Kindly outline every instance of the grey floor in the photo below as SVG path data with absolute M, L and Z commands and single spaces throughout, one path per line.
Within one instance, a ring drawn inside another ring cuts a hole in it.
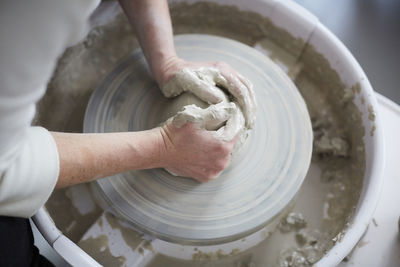
M 354 55 L 366 73 L 374 89 L 378 92 L 388 97 L 394 101 L 400 104 L 400 70 L 399 66 L 400 60 L 400 0 L 294 0 L 318 17 L 321 22 L 329 28 L 332 32 L 338 36 Z M 49 258 L 57 266 L 68 266 L 64 260 L 49 246 L 34 226 L 35 243 L 40 249 L 42 254 Z
M 400 12 L 400 0 L 296 0 L 295 1 L 310 11 L 342 41 L 352 53 L 361 65 L 370 81 L 374 90 L 386 96 L 395 102 L 400 103 Z

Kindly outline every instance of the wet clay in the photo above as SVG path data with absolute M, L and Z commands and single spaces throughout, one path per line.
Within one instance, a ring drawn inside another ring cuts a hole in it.
M 211 106 L 203 110 L 203 105 L 198 106 L 194 105 L 184 106 L 183 110 L 179 111 L 174 117 L 170 119 L 175 126 L 179 128 L 187 122 L 192 122 L 200 128 L 210 130 L 216 130 L 216 134 L 217 138 L 229 142 L 236 136 L 238 136 L 233 153 L 234 154 L 241 149 L 255 123 L 257 107 L 252 87 L 252 83 L 242 76 L 243 82 L 240 81 L 234 76 L 235 84 L 229 82 L 221 73 L 217 68 L 208 68 L 190 69 L 184 68 L 175 75 L 162 89 L 164 96 L 169 97 L 177 96 L 183 92 L 189 92 L 192 94 L 185 94 L 181 97 L 191 97 L 196 96 Z M 236 85 L 243 93 L 243 99 L 236 99 L 230 94 L 226 94 L 220 87 L 229 92 L 237 90 Z
M 304 41 L 293 37 L 283 29 L 274 26 L 269 19 L 253 12 L 241 11 L 231 6 L 224 6 L 208 3 L 177 4 L 170 7 L 175 33 L 198 33 L 213 34 L 231 38 L 252 46 L 264 40 L 271 42 L 273 46 L 265 46 L 274 56 L 273 60 L 280 61 L 288 69 L 295 67 L 292 77 L 306 102 L 312 120 L 315 139 L 312 162 L 306 179 L 298 195 L 292 212 L 301 213 L 306 223 L 305 228 L 292 230 L 286 233 L 276 231 L 260 244 L 246 251 L 240 251 L 228 257 L 217 252 L 205 257 L 194 256 L 195 261 L 184 261 L 157 254 L 149 266 L 308 266 L 320 259 L 342 237 L 347 225 L 351 222 L 353 213 L 359 198 L 365 167 L 365 151 L 362 139 L 366 132 L 361 119 L 361 113 L 353 101 L 360 92 L 360 85 L 355 84 L 352 88 L 347 88 L 326 58 L 310 45 L 304 46 Z M 92 30 L 83 42 L 67 50 L 60 60 L 45 97 L 39 104 L 35 123 L 44 126 L 51 130 L 81 132 L 84 111 L 91 93 L 119 60 L 139 46 L 132 32 L 131 27 L 122 14 L 110 23 Z M 67 190 L 56 190 L 47 204 L 47 209 L 57 225 L 65 234 L 76 241 L 87 228 L 86 224 L 78 222 L 80 214 L 71 207 L 71 202 L 65 194 Z M 88 241 L 90 245 L 82 247 L 93 257 L 106 254 L 90 248 L 108 241 L 103 238 Z M 75 221 L 80 230 L 73 233 L 65 230 Z M 110 263 L 109 267 L 123 265 L 123 259 Z M 279 55 L 288 55 L 292 60 L 286 60 Z M 374 113 L 371 108 L 371 121 Z

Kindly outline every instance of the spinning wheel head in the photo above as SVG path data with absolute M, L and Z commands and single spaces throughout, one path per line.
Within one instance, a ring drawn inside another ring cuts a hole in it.
M 310 119 L 303 99 L 290 79 L 267 57 L 250 47 L 232 40 L 208 35 L 180 35 L 175 38 L 176 49 L 179 56 L 186 60 L 195 61 L 225 61 L 253 83 L 258 105 L 256 124 L 249 137 L 245 146 L 229 167 L 215 180 L 202 184 L 190 179 L 173 176 L 161 169 L 156 169 L 130 172 L 99 180 L 95 182 L 106 201 L 119 213 L 131 221 L 143 231 L 168 241 L 197 245 L 221 243 L 241 238 L 261 228 L 282 211 L 294 197 L 306 175 L 310 162 L 312 150 L 312 131 Z M 84 128 L 85 132 L 139 131 L 156 126 L 170 116 L 182 103 L 176 100 L 164 98 L 151 77 L 143 55 L 140 51 L 136 51 L 114 69 L 92 95 L 85 115 Z

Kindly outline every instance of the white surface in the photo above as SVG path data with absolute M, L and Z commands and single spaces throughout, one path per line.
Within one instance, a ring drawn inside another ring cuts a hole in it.
M 57 228 L 51 218 L 48 214 L 44 207 L 43 207 L 39 209 L 39 210 L 32 218 L 36 226 L 40 231 L 47 242 L 51 245 L 63 234 Z
M 91 258 L 88 254 L 81 249 L 74 243 L 59 231 L 50 217 L 43 207 L 32 217 L 34 224 L 31 223 L 34 236 L 34 243 L 39 249 L 41 254 L 47 257 L 51 262 L 57 266 L 99 266 L 96 261 Z
M 44 237 L 41 232 L 43 232 L 43 227 L 50 227 L 55 226 L 54 224 L 49 226 L 46 224 L 42 224 L 42 230 L 39 231 L 35 224 L 31 219 L 30 221 L 34 238 L 34 242 L 35 246 L 39 249 L 40 253 L 44 256 L 56 266 L 59 267 L 68 267 L 72 266 L 70 265 L 52 248 L 48 242 Z
M 99 264 L 85 252 L 69 239 L 63 235 L 62 235 L 54 242 L 53 247 L 68 263 L 75 267 L 81 267 L 92 266 L 96 267 L 101 265 Z
M 370 223 L 369 227 L 365 235 L 358 244 L 349 258 L 348 262 L 344 262 L 339 265 L 341 267 L 360 266 L 365 267 L 373 266 L 385 267 L 400 266 L 400 247 L 398 227 L 398 221 L 400 213 L 400 192 L 400 167 L 398 158 L 398 154 L 400 150 L 400 106 L 380 95 L 378 95 L 379 110 L 384 128 L 384 137 L 386 141 L 386 164 L 384 172 L 384 184 L 382 194 L 378 205 L 373 217 L 374 221 Z

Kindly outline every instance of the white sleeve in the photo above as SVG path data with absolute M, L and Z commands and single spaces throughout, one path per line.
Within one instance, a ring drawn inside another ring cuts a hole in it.
M 44 128 L 30 126 L 34 115 L 36 102 L 42 97 L 56 64 L 57 59 L 67 47 L 79 41 L 87 32 L 86 24 L 88 17 L 99 3 L 99 0 L 37 0 L 33 1 L 17 0 L 1 0 L 0 5 L 0 34 L 1 38 L 0 47 L 0 215 L 24 217 L 30 217 L 46 202 L 54 188 L 59 174 L 59 161 L 57 148 L 54 140 L 50 133 Z

